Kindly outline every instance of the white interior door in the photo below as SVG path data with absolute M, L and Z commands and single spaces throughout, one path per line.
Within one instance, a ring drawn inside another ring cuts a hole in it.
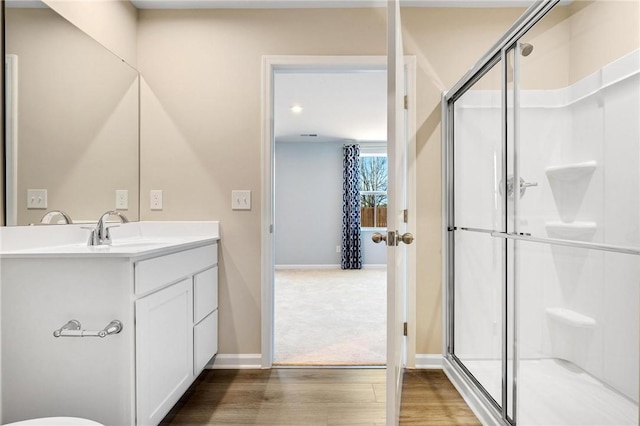
M 406 256 L 406 244 L 410 243 L 413 237 L 406 233 L 405 213 L 407 198 L 406 191 L 407 152 L 405 112 L 405 72 L 400 19 L 400 9 L 398 0 L 388 1 L 388 19 L 387 23 L 388 35 L 388 118 L 387 122 L 388 146 L 388 195 L 387 244 L 387 400 L 387 425 L 397 425 L 399 419 L 403 374 L 406 352 L 406 339 L 404 331 L 404 325 L 406 317 L 406 285 L 407 279 Z

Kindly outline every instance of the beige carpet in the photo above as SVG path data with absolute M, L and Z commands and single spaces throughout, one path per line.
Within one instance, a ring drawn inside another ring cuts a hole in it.
M 277 270 L 275 274 L 275 338 L 274 363 L 280 365 L 316 365 L 320 366 L 353 365 L 386 365 L 386 269 L 367 269 L 362 270 Z

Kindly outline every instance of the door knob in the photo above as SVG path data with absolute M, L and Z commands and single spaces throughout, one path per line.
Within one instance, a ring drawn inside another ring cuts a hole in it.
M 411 244 L 414 240 L 414 236 L 410 233 L 404 233 L 403 235 L 399 236 L 399 240 L 408 245 L 409 244 Z
M 405 244 L 411 244 L 414 240 L 414 236 L 410 233 L 405 233 L 401 235 L 396 231 L 390 231 L 388 235 L 375 232 L 372 236 L 372 241 L 377 244 L 383 241 L 390 246 L 397 246 L 401 241 Z
M 377 244 L 381 242 L 382 241 L 387 241 L 387 236 L 384 234 L 380 234 L 382 233 L 375 232 L 372 236 L 372 241 Z

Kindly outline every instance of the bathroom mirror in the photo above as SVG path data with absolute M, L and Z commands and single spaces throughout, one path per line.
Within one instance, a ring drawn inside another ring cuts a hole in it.
M 44 215 L 51 210 L 62 210 L 70 216 L 74 223 L 95 222 L 103 212 L 117 208 L 131 220 L 139 220 L 139 76 L 137 71 L 92 38 L 42 3 L 30 2 L 6 2 L 5 17 L 5 94 L 6 134 L 5 141 L 6 201 L 5 224 L 10 225 L 39 224 Z M 61 215 L 52 219 L 58 224 Z

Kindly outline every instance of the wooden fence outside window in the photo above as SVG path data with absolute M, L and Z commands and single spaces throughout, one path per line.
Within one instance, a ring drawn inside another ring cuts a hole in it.
M 364 228 L 372 227 L 379 228 L 385 228 L 387 225 L 387 206 L 381 207 L 361 207 L 361 227 Z

